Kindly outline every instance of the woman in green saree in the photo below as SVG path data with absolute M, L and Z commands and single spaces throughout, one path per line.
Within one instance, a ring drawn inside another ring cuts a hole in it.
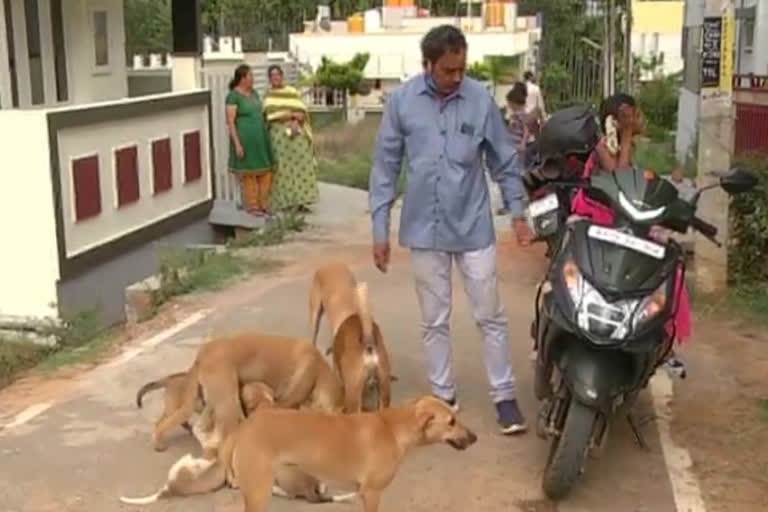
M 253 88 L 253 76 L 250 66 L 240 65 L 235 69 L 234 76 L 229 85 L 230 91 L 225 99 L 226 107 L 227 123 L 230 139 L 229 169 L 239 176 L 242 188 L 244 206 L 247 211 L 255 215 L 267 215 L 274 165 L 270 142 L 264 120 L 262 105 L 257 92 Z
M 292 209 L 307 212 L 310 206 L 317 202 L 319 193 L 317 181 L 317 162 L 314 154 L 313 141 L 308 109 L 302 100 L 300 94 L 295 88 L 285 85 L 283 71 L 280 66 L 272 65 L 269 69 L 270 88 L 264 96 L 264 109 L 278 170 L 275 175 L 271 196 L 271 209 L 276 210 Z

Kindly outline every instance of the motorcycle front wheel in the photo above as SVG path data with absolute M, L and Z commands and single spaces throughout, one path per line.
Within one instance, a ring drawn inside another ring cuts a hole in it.
M 547 497 L 553 500 L 559 500 L 567 496 L 573 487 L 583 468 L 589 449 L 594 425 L 597 418 L 597 412 L 571 398 L 567 413 L 560 436 L 552 440 L 548 462 L 543 477 L 543 489 Z

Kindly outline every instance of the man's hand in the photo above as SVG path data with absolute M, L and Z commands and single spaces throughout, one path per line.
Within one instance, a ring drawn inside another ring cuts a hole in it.
M 526 246 L 530 245 L 533 235 L 528 224 L 524 218 L 513 218 L 512 222 L 512 226 L 516 236 L 518 244 L 522 246 Z
M 381 242 L 373 244 L 373 256 L 374 262 L 376 266 L 381 272 L 386 273 L 387 271 L 390 258 L 390 247 L 389 242 Z

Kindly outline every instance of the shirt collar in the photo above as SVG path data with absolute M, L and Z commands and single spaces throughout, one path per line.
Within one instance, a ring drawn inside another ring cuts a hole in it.
M 434 89 L 433 83 L 431 77 L 427 72 L 423 72 L 420 80 L 419 81 L 420 85 L 419 94 L 427 94 L 434 97 L 446 100 L 456 97 L 466 98 L 467 79 L 462 80 L 457 91 L 446 97 L 439 97 Z

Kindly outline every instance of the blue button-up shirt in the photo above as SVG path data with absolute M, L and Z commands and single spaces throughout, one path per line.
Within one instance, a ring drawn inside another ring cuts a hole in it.
M 378 135 L 369 186 L 369 199 L 375 243 L 389 241 L 390 215 L 404 154 L 408 158 L 407 185 L 402 206 L 399 242 L 404 247 L 452 252 L 462 252 L 486 248 L 496 241 L 488 187 L 484 173 L 483 156 L 494 180 L 499 183 L 513 216 L 521 216 L 527 198 L 521 179 L 522 161 L 497 105 L 483 84 L 466 77 L 457 91 L 446 98 L 438 96 L 428 84 L 425 75 L 421 74 L 409 80 L 388 96 Z

